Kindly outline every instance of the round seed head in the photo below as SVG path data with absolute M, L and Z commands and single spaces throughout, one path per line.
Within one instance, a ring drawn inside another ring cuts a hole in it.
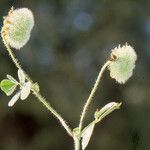
M 131 77 L 133 73 L 133 69 L 135 68 L 135 64 L 137 57 L 135 50 L 129 45 L 127 44 L 121 47 L 120 46 L 120 45 L 114 49 L 112 50 L 110 58 L 111 63 L 109 64 L 108 68 L 110 71 L 110 76 L 118 82 L 118 83 L 123 84 Z
M 2 33 L 7 43 L 12 47 L 18 49 L 22 48 L 28 41 L 29 40 L 31 31 L 34 25 L 34 18 L 32 12 L 27 8 L 21 8 L 13 10 L 13 7 L 9 12 L 7 17 L 5 17 L 4 21 L 4 25 L 2 29 Z

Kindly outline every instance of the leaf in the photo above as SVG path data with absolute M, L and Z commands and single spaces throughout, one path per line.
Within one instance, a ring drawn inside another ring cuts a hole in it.
M 84 150 L 87 146 L 89 142 L 93 132 L 95 125 L 95 121 L 94 121 L 88 125 L 83 131 L 81 136 L 82 138 L 82 149 Z
M 21 100 L 25 100 L 29 95 L 31 90 L 31 86 L 32 86 L 31 82 L 26 82 L 28 83 L 24 83 L 26 84 L 22 87 L 21 92 Z
M 12 107 L 16 102 L 19 98 L 20 96 L 20 90 L 19 92 L 15 94 L 9 102 L 8 105 L 10 107 Z
M 17 85 L 13 82 L 7 79 L 3 79 L 5 80 L 2 80 L 0 84 L 1 90 L 5 92 L 7 96 L 11 95 L 14 91 L 15 90 Z
M 113 102 L 109 103 L 103 107 L 100 111 L 96 111 L 95 114 L 95 118 L 97 122 L 98 122 L 109 114 L 115 110 L 120 108 L 121 104 L 121 103 L 120 103 Z
M 19 69 L 18 72 L 18 76 L 20 83 L 25 83 L 25 75 L 23 71 L 24 70 Z
M 18 84 L 18 81 L 11 76 L 12 75 L 7 75 L 7 77 L 8 79 L 16 84 Z
M 14 92 L 17 86 L 16 84 L 15 86 L 14 86 L 10 89 L 6 95 L 9 96 Z

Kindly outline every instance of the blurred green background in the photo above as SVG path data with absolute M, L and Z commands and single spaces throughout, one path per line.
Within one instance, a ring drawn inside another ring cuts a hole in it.
M 118 85 L 115 81 L 110 79 L 108 70 L 105 72 L 105 76 L 98 90 L 88 113 L 85 124 L 87 124 L 93 119 L 93 115 L 96 109 L 100 108 L 109 102 L 114 101 L 123 102 L 121 109 L 113 113 L 96 126 L 92 139 L 87 150 L 150 150 L 150 144 L 150 79 L 150 0 L 0 0 L 0 24 L 2 25 L 3 19 L 12 5 L 15 7 L 28 7 L 33 11 L 35 18 L 35 26 L 30 40 L 24 48 L 20 51 L 13 50 L 17 56 L 25 70 L 31 76 L 34 81 L 38 81 L 41 87 L 41 92 L 49 101 L 64 117 L 69 123 L 72 128 L 77 127 L 80 114 L 82 108 L 101 67 L 109 56 L 111 49 L 126 42 L 132 45 L 135 49 L 138 55 L 138 61 L 132 77 L 125 85 Z M 8 108 L 7 104 L 10 98 L 6 97 L 4 93 L 0 92 L 0 150 L 73 150 L 73 141 L 65 132 L 56 119 L 47 111 L 43 107 L 32 95 L 26 101 L 18 101 L 13 108 Z M 16 69 L 9 58 L 1 39 L 0 46 L 0 79 L 4 79 L 7 73 L 17 78 Z

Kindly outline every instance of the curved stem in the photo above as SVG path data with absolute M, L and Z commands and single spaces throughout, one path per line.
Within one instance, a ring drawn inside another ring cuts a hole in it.
M 19 69 L 23 70 L 18 60 L 15 56 L 11 49 L 6 41 L 5 36 L 4 38 L 3 34 L 1 34 L 2 36 L 3 41 L 7 51 L 8 51 L 9 54 L 11 59 L 12 59 L 12 61 L 18 69 Z M 25 75 L 27 80 L 29 80 L 32 84 L 33 82 L 28 75 L 24 72 Z
M 57 111 L 53 108 L 52 107 L 46 100 L 46 99 L 42 97 L 40 93 L 33 89 L 32 88 L 33 94 L 46 108 L 59 120 L 61 124 L 65 129 L 70 136 L 72 136 L 72 132 L 71 130 L 65 121 Z M 12 51 L 7 42 L 4 36 L 3 37 L 3 33 L 2 36 L 4 44 L 5 45 L 8 52 L 13 62 L 17 68 L 23 70 L 20 64 L 19 63 L 19 62 Z M 28 75 L 24 72 L 25 75 L 27 80 L 31 82 L 33 85 L 33 82 Z
M 85 117 L 87 110 L 94 96 L 100 82 L 103 74 L 106 68 L 111 62 L 112 61 L 107 61 L 103 66 L 100 71 L 95 83 L 87 100 L 83 108 L 83 109 L 80 120 L 79 125 L 79 132 L 81 132 L 83 124 L 83 121 Z

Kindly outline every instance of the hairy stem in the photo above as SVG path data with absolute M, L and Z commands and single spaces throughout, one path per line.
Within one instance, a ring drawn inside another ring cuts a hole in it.
M 72 136 L 72 131 L 71 130 L 65 121 L 61 116 L 58 112 L 57 114 L 57 111 L 54 109 L 52 107 L 46 100 L 43 96 L 42 98 L 42 95 L 40 93 L 33 90 L 32 89 L 33 93 L 33 96 L 34 94 L 36 98 L 37 96 L 37 98 L 50 112 L 59 120 L 61 124 L 65 129 L 70 136 Z
M 33 93 L 38 100 L 54 115 L 60 122 L 61 124 L 65 129 L 70 136 L 72 136 L 72 132 L 71 130 L 65 121 L 57 111 L 47 102 L 45 98 L 42 97 L 40 93 L 33 89 L 32 88 Z M 17 68 L 23 70 L 20 64 L 19 65 L 19 61 L 18 61 L 10 47 L 5 38 L 3 35 L 2 33 L 2 35 L 3 41 L 9 54 L 11 58 L 13 63 L 14 63 Z M 33 82 L 28 75 L 24 72 L 25 75 L 27 80 L 30 81 L 33 85 Z
M 12 59 L 12 61 L 18 69 L 19 69 L 23 70 L 18 60 L 15 56 L 10 47 L 6 41 L 5 36 L 4 38 L 3 34 L 1 34 L 2 36 L 3 41 L 7 51 L 8 51 L 9 54 L 11 59 Z M 32 84 L 33 82 L 28 75 L 24 72 L 25 75 L 27 80 L 29 80 Z
M 83 121 L 85 117 L 87 110 L 94 96 L 100 82 L 103 74 L 108 65 L 112 62 L 111 61 L 107 61 L 103 66 L 100 71 L 95 83 L 87 100 L 83 108 L 83 109 L 80 120 L 79 125 L 79 132 L 81 132 L 83 124 Z
M 75 150 L 80 150 L 80 138 L 79 140 L 76 136 L 74 139 L 74 142 Z

